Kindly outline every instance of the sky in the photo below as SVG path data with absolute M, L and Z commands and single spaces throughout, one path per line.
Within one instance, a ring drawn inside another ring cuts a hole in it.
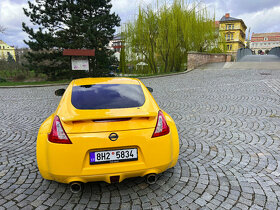
M 215 15 L 215 19 L 219 21 L 225 13 L 230 13 L 231 17 L 243 19 L 248 28 L 251 28 L 251 33 L 276 32 L 280 32 L 280 0 L 200 0 L 207 9 L 211 17 Z M 22 9 L 28 7 L 27 0 L 0 0 L 0 24 L 6 28 L 5 34 L 0 34 L 0 39 L 10 45 L 18 47 L 26 47 L 23 40 L 27 40 L 28 38 L 27 34 L 22 31 L 22 22 L 27 23 L 30 27 L 32 25 L 24 14 Z M 123 23 L 134 19 L 137 15 L 139 5 L 143 7 L 155 5 L 155 2 L 163 2 L 172 3 L 172 0 L 110 0 L 113 6 L 112 11 L 119 15 Z M 188 0 L 189 3 L 194 0 Z

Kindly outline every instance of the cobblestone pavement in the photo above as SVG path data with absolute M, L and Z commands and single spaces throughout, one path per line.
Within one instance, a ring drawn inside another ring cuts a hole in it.
M 145 84 L 154 88 L 154 95 L 160 106 L 172 116 L 176 122 L 180 137 L 180 156 L 176 166 L 161 174 L 156 184 L 150 186 L 145 183 L 143 178 L 134 178 L 125 180 L 120 184 L 88 183 L 81 194 L 71 194 L 67 185 L 45 180 L 40 176 L 36 164 L 35 152 L 36 138 L 39 127 L 43 120 L 53 112 L 59 102 L 59 98 L 54 96 L 54 90 L 60 87 L 25 88 L 19 89 L 0 89 L 0 209 L 72 209 L 96 209 L 152 209 L 195 209 L 199 208 L 206 209 L 275 209 L 280 207 L 280 70 L 271 71 L 241 70 L 196 70 L 187 74 L 143 80 Z

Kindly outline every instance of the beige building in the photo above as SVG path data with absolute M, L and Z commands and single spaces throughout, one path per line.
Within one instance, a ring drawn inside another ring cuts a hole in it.
M 280 47 L 280 32 L 274 32 L 272 33 L 253 33 L 251 39 L 250 47 L 253 52 L 255 52 L 255 54 L 259 54 L 259 53 L 268 51 L 275 47 Z
M 0 41 L 0 60 L 8 60 L 9 55 L 11 55 L 12 56 L 14 60 L 16 60 L 15 51 L 14 47 L 10 46 L 1 40 Z
M 113 40 L 110 41 L 108 45 L 108 48 L 113 51 L 115 56 L 118 60 L 119 62 L 120 60 L 120 53 L 121 49 L 123 46 L 123 42 L 121 38 L 121 34 L 118 34 L 114 36 Z

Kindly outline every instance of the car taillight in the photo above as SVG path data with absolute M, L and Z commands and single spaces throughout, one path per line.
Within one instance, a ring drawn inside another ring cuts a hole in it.
M 157 137 L 165 135 L 169 133 L 170 131 L 169 126 L 168 126 L 165 118 L 163 113 L 161 112 L 163 111 L 159 111 L 158 113 L 158 117 L 157 122 L 154 133 L 153 132 L 152 138 L 155 137 Z
M 48 136 L 48 140 L 53 143 L 69 144 L 73 144 L 72 143 L 65 132 L 60 121 L 59 117 L 57 116 L 55 116 L 54 119 L 51 132 Z

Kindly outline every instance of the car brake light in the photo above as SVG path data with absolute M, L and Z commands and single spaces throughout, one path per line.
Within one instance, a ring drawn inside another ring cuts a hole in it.
M 54 119 L 51 132 L 48 136 L 48 140 L 53 143 L 69 144 L 73 144 L 72 143 L 65 132 L 60 121 L 59 117 L 57 116 L 55 116 Z
M 159 111 L 158 113 L 158 117 L 157 122 L 154 133 L 153 132 L 152 138 L 155 137 L 157 137 L 165 135 L 169 133 L 170 131 L 169 126 L 168 126 L 165 118 L 163 113 L 161 112 L 163 111 Z

